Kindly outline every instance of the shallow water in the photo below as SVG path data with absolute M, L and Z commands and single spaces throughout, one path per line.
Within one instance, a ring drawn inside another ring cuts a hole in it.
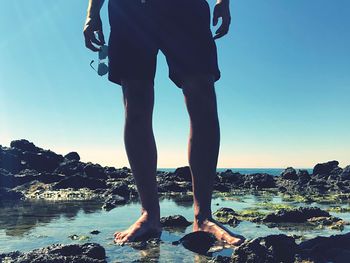
M 26 251 L 56 243 L 75 243 L 96 242 L 105 247 L 109 262 L 129 262 L 143 260 L 150 262 L 206 262 L 207 258 L 196 254 L 180 246 L 175 246 L 170 243 L 179 239 L 186 234 L 191 232 L 192 226 L 182 229 L 174 230 L 164 229 L 161 237 L 162 243 L 146 250 L 135 249 L 128 246 L 118 246 L 113 243 L 113 232 L 124 229 L 137 219 L 140 213 L 139 204 L 135 202 L 127 205 L 118 207 L 108 212 L 100 209 L 102 204 L 96 201 L 72 202 L 52 202 L 40 201 L 3 205 L 0 209 L 0 252 L 8 252 L 16 250 Z M 290 228 L 281 230 L 277 228 L 269 228 L 265 225 L 248 222 L 241 222 L 237 227 L 229 229 L 250 239 L 255 237 L 282 233 L 298 235 L 304 238 L 312 238 L 318 235 L 327 236 L 342 233 L 338 230 L 320 229 L 311 230 Z M 258 196 L 249 195 L 224 197 L 220 196 L 213 198 L 212 207 L 214 212 L 220 207 L 230 207 L 237 211 L 253 207 L 262 202 L 284 203 L 299 206 L 306 206 L 306 204 L 298 203 L 284 202 L 277 196 L 267 194 Z M 161 216 L 180 214 L 184 216 L 190 221 L 192 220 L 192 202 L 176 198 L 161 198 Z M 330 213 L 346 220 L 350 222 L 350 213 Z M 219 252 L 215 252 L 214 256 L 218 254 L 228 256 L 232 254 L 232 249 L 226 249 Z M 71 240 L 68 236 L 72 235 L 85 236 L 85 240 Z M 98 230 L 102 233 L 95 235 L 89 233 L 93 230 Z M 346 226 L 343 232 L 350 232 L 350 227 Z M 330 206 L 317 204 L 321 208 L 326 208 Z M 308 206 L 314 206 L 315 204 L 308 204 Z M 345 203 L 343 206 L 349 207 Z

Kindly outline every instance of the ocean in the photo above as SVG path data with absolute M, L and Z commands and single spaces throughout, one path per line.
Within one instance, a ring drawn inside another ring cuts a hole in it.
M 227 170 L 227 169 L 231 169 L 234 172 L 238 172 L 242 174 L 247 174 L 262 173 L 266 173 L 276 176 L 280 175 L 285 169 L 286 168 L 219 168 L 218 167 L 217 172 L 223 172 Z M 159 171 L 173 172 L 177 169 L 175 168 L 158 168 L 158 172 Z M 296 170 L 301 169 L 306 170 L 311 174 L 313 169 L 311 168 L 295 168 Z

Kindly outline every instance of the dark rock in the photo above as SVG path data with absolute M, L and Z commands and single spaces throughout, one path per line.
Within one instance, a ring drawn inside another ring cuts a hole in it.
M 66 159 L 71 160 L 80 161 L 80 157 L 78 153 L 76 152 L 70 152 L 63 157 Z
M 194 252 L 201 254 L 206 254 L 210 248 L 214 245 L 217 240 L 213 235 L 207 232 L 201 231 L 197 231 L 186 235 L 179 240 L 172 243 L 173 245 L 181 244 L 187 249 Z
M 0 254 L 0 259 L 2 260 L 6 257 L 11 258 L 11 262 L 17 263 L 21 262 L 22 263 L 55 263 L 59 262 L 66 263 L 70 262 L 85 263 L 99 263 L 106 262 L 106 258 L 105 249 L 101 245 L 94 243 L 87 243 L 82 245 L 74 244 L 68 245 L 56 244 L 43 248 L 33 250 L 27 253 L 22 253 L 17 251 L 5 254 Z
M 273 213 L 266 215 L 264 219 L 263 217 L 263 222 L 280 223 L 288 222 L 291 223 L 303 223 L 307 222 L 308 219 L 315 217 L 330 217 L 330 214 L 326 211 L 319 209 L 321 208 L 315 207 L 299 207 L 301 208 L 291 209 L 292 210 L 282 209 L 277 212 L 278 213 Z
M 227 170 L 223 172 L 219 173 L 218 177 L 218 181 L 219 181 L 222 183 L 228 183 L 237 185 L 238 184 L 242 183 L 243 179 L 243 175 L 237 172 L 234 172 L 230 169 Z
M 0 169 L 0 187 L 4 187 L 11 188 L 15 187 L 18 183 L 14 175 L 6 170 L 1 168 Z
M 231 257 L 223 256 L 219 255 L 217 256 L 207 262 L 211 263 L 231 263 Z
M 67 179 L 63 176 L 58 174 L 53 173 L 49 173 L 41 172 L 43 173 L 38 173 L 36 177 L 32 178 L 35 180 L 37 180 L 43 183 L 50 184 L 52 183 L 62 181 L 60 180 Z
M 245 175 L 245 181 L 243 185 L 245 188 L 256 189 L 271 188 L 275 188 L 276 186 L 275 181 L 272 175 L 264 173 L 257 173 L 255 174 Z
M 286 187 L 282 186 L 280 186 L 279 185 L 278 190 L 280 193 L 284 193 L 288 191 Z
M 114 168 L 115 167 L 106 167 L 105 166 L 104 171 L 108 178 L 120 179 L 125 178 L 129 176 L 129 173 L 123 170 Z
M 113 209 L 119 205 L 123 205 L 126 204 L 127 200 L 123 197 L 118 195 L 112 195 L 114 196 L 110 196 L 107 200 L 106 198 L 104 205 L 103 203 L 102 209 L 109 211 Z
M 76 234 L 72 234 L 74 235 L 70 235 L 67 237 L 73 240 L 76 240 L 80 237 Z
M 228 219 L 224 221 L 219 221 L 222 223 L 227 224 L 233 227 L 236 227 L 241 221 L 235 217 L 231 217 L 233 218 L 228 218 Z
M 297 180 L 298 178 L 297 173 L 295 169 L 291 167 L 286 168 L 281 174 L 281 176 L 283 179 L 292 180 Z
M 350 180 L 350 165 L 349 165 L 345 167 L 342 172 L 340 176 L 342 180 Z
M 233 209 L 229 208 L 220 208 L 213 214 L 219 222 L 224 224 L 228 224 L 234 227 L 238 225 L 240 222 L 240 220 L 235 217 L 238 215 Z
M 160 220 L 163 227 L 186 227 L 192 224 L 191 222 L 187 221 L 188 220 L 184 217 L 180 215 L 172 215 L 174 216 L 161 217 L 161 219 Z
M 119 181 L 117 182 L 113 182 L 113 184 L 109 185 L 109 188 L 107 192 L 106 191 L 107 195 L 118 195 L 127 198 L 129 198 L 131 194 L 131 190 L 128 185 L 126 181 Z
M 13 179 L 16 186 L 17 186 L 31 182 L 35 180 L 40 181 L 40 182 L 49 184 L 55 182 L 57 182 L 65 178 L 60 175 L 53 173 L 39 172 L 35 170 L 29 169 L 24 169 L 17 174 L 13 176 Z
M 295 256 L 298 250 L 297 244 L 296 244 L 294 239 L 291 237 L 282 234 L 280 235 L 272 235 L 265 237 L 260 237 L 244 243 L 235 250 L 232 256 L 232 262 L 239 263 L 244 263 L 248 262 L 253 263 L 277 263 L 281 262 L 290 263 L 294 262 Z
M 176 169 L 174 173 L 176 174 L 179 179 L 185 181 L 190 182 L 192 181 L 191 172 L 189 166 L 184 166 L 186 167 L 180 167 Z
M 127 167 L 122 167 L 122 170 L 128 173 L 131 173 L 131 169 Z
M 23 161 L 26 165 L 26 167 L 39 171 L 52 172 L 58 167 L 63 158 L 61 155 L 58 155 L 50 151 L 46 151 L 44 152 L 24 152 L 22 158 Z
M 24 165 L 22 164 L 20 156 L 16 155 L 12 153 L 8 150 L 4 151 L 1 151 L 0 154 L 0 168 L 2 168 L 12 173 L 16 173 L 23 169 L 24 167 Z
M 231 187 L 228 186 L 222 183 L 215 183 L 214 186 L 214 190 L 221 192 L 221 193 L 225 192 L 229 192 L 231 191 Z
M 223 207 L 219 209 L 213 214 L 218 217 L 237 216 L 238 215 L 234 210 L 230 208 Z
M 327 217 L 314 217 L 307 219 L 308 223 L 321 227 L 327 226 L 331 226 L 332 229 L 338 229 L 343 230 L 345 222 L 340 218 L 331 216 Z
M 21 140 L 17 140 L 11 141 L 10 146 L 14 148 L 19 149 L 23 151 L 36 152 L 38 152 L 43 149 L 36 147 L 33 143 L 28 141 L 29 140 L 21 139 Z
M 104 173 L 104 169 L 98 164 L 95 164 L 89 163 L 84 167 L 84 171 L 87 177 L 92 178 L 98 179 L 102 179 L 106 180 L 107 179 L 107 175 Z
M 90 232 L 90 234 L 97 235 L 101 233 L 99 230 L 94 230 Z
M 306 170 L 301 170 L 303 169 L 299 170 L 298 169 L 297 175 L 300 182 L 303 183 L 310 180 L 311 178 L 311 177 L 308 171 Z
M 348 263 L 350 254 L 350 233 L 342 235 L 336 235 L 328 237 L 317 237 L 313 239 L 302 242 L 299 246 L 300 250 L 301 250 L 300 255 L 301 259 L 311 260 L 315 262 L 327 262 Z
M 161 192 L 183 192 L 187 191 L 187 189 L 183 187 L 176 182 L 172 181 L 165 181 L 165 182 L 158 184 L 158 191 Z
M 0 187 L 0 202 L 3 201 L 17 201 L 23 199 L 24 199 L 24 195 L 20 192 L 3 187 Z
M 146 240 L 135 241 L 133 242 L 128 243 L 128 245 L 134 249 L 139 250 L 147 250 L 147 256 L 142 258 L 141 262 L 158 262 L 159 258 L 159 247 L 162 242 L 159 237 L 153 237 L 147 238 L 146 236 Z M 154 235 L 157 236 L 157 234 Z
M 63 175 L 70 176 L 76 174 L 83 174 L 84 172 L 84 168 L 85 164 L 81 162 L 74 160 L 67 160 L 69 161 L 62 162 L 59 166 L 59 167 L 55 169 L 54 173 L 61 174 L 65 174 Z
M 313 169 L 313 175 L 326 176 L 327 176 L 334 172 L 335 171 L 333 170 L 338 171 L 339 167 L 338 166 L 339 162 L 334 160 L 335 161 L 330 161 L 326 163 L 320 163 L 316 165 Z
M 36 180 L 38 173 L 37 171 L 28 169 L 25 169 L 23 170 L 14 176 L 14 181 L 15 179 L 16 186 L 22 185 L 30 182 Z
M 88 188 L 94 190 L 99 188 L 104 189 L 106 188 L 106 184 L 103 180 L 95 179 L 84 177 L 80 175 L 75 175 L 66 178 L 60 181 L 54 185 L 54 189 L 61 189 L 74 188 L 72 189 Z

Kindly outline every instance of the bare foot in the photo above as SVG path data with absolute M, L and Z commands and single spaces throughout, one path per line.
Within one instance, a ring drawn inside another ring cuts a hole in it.
M 212 218 L 207 218 L 203 220 L 196 220 L 195 218 L 193 225 L 193 231 L 203 231 L 211 233 L 215 236 L 218 240 L 227 242 L 230 245 L 237 246 L 243 243 L 244 241 L 244 237 L 233 233 L 225 227 L 223 225 Z
M 114 241 L 119 244 L 122 244 L 126 242 L 130 242 L 135 241 L 148 239 L 149 238 L 160 237 L 161 231 L 161 226 L 159 216 L 155 218 L 151 218 L 147 213 L 143 213 L 139 219 L 127 229 L 123 231 L 119 231 L 115 232 L 114 237 Z

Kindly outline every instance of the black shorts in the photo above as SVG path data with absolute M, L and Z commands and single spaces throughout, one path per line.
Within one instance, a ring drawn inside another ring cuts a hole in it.
M 108 8 L 111 31 L 109 42 L 109 80 L 120 85 L 122 79 L 131 79 L 154 80 L 156 68 L 156 57 L 159 50 L 165 55 L 169 69 L 169 78 L 181 89 L 182 81 L 185 77 L 200 74 L 212 74 L 216 82 L 220 77 L 220 71 L 218 67 L 216 45 L 210 27 L 210 8 L 206 0 L 145 0 L 145 4 L 140 0 L 109 0 Z

